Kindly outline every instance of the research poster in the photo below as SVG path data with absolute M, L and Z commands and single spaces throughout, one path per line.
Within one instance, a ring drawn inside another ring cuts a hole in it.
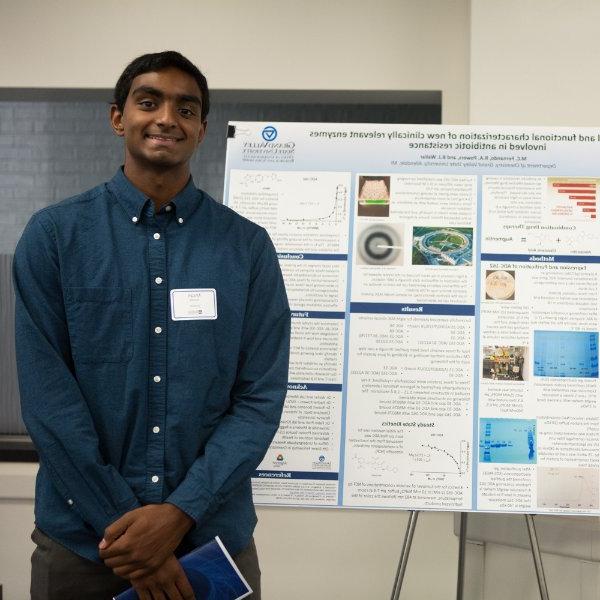
M 229 125 L 224 199 L 229 207 L 266 228 L 276 246 L 292 312 L 292 346 L 287 399 L 280 428 L 253 480 L 254 499 L 258 504 L 432 510 L 600 514 L 600 419 L 598 378 L 600 242 L 596 195 L 600 180 L 600 130 L 556 128 L 233 122 Z

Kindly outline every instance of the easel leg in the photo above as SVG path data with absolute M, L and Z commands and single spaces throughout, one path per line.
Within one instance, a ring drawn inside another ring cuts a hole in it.
M 544 573 L 542 561 L 533 518 L 533 515 L 527 514 L 525 516 L 528 529 L 534 563 L 539 586 L 540 596 L 542 600 L 549 600 L 548 592 Z
M 460 518 L 459 548 L 458 559 L 457 590 L 456 597 L 457 600 L 462 600 L 463 598 L 464 577 L 465 563 L 466 538 L 467 528 L 467 519 L 468 513 L 461 511 Z
M 392 593 L 391 600 L 398 600 L 400 593 L 405 572 L 408 560 L 419 511 L 413 510 L 409 512 L 409 518 L 397 571 L 394 586 Z

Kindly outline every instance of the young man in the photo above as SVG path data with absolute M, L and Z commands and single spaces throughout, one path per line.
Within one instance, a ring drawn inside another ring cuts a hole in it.
M 256 520 L 249 479 L 265 452 L 279 424 L 287 381 L 290 313 L 276 255 L 266 232 L 196 189 L 190 177 L 190 158 L 205 134 L 209 100 L 206 79 L 192 63 L 174 51 L 135 58 L 119 78 L 111 111 L 111 127 L 125 141 L 125 163 L 110 182 L 34 214 L 15 251 L 16 341 L 23 417 L 41 458 L 36 490 L 32 600 L 106 599 L 132 585 L 142 600 L 194 598 L 176 556 L 219 535 L 260 597 L 260 573 L 252 536 Z

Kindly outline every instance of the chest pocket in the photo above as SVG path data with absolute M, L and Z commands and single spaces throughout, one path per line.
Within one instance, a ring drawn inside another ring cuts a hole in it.
M 72 288 L 65 288 L 65 306 L 73 356 L 76 362 L 85 363 L 117 363 L 130 361 L 133 352 L 131 290 L 123 288 Z

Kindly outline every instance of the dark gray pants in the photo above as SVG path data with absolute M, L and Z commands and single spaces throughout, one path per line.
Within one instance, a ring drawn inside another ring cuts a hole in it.
M 54 541 L 36 527 L 31 537 L 37 546 L 32 555 L 31 600 L 112 600 L 113 596 L 131 587 L 127 581 L 115 575 L 103 564 L 92 562 L 72 552 Z M 253 538 L 250 544 L 241 552 L 233 558 L 240 571 L 254 592 L 250 598 L 260 600 L 260 571 L 255 544 Z

